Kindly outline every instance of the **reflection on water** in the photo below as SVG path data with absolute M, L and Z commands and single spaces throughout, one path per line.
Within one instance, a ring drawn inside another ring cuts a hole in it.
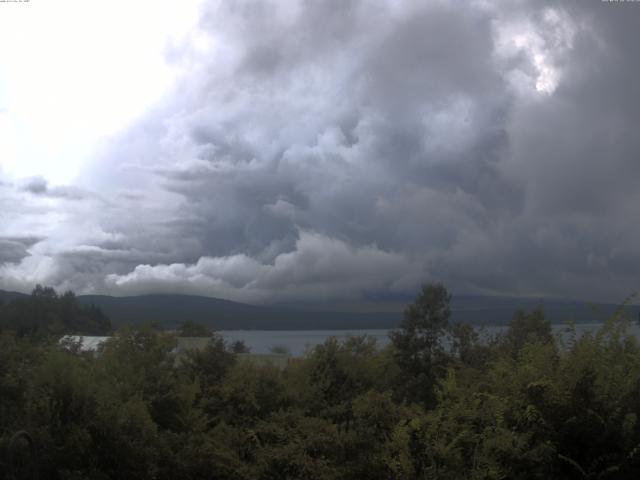
M 307 331 L 301 330 L 275 331 L 253 330 L 230 330 L 217 332 L 230 342 L 241 340 L 250 348 L 253 353 L 268 353 L 275 347 L 285 347 L 288 352 L 296 357 L 302 355 L 309 349 L 324 342 L 328 338 L 333 336 L 339 339 L 344 339 L 350 336 L 358 336 L 367 335 L 376 339 L 378 346 L 383 347 L 389 343 L 388 330 L 384 329 L 373 329 L 369 330 L 311 330 Z M 507 327 L 501 326 L 486 326 L 478 329 L 482 339 L 488 339 L 504 331 Z M 575 330 L 578 337 L 587 332 L 593 332 L 603 325 L 599 323 L 575 324 Z M 554 333 L 562 334 L 569 328 L 569 324 L 555 324 L 553 328 Z M 636 336 L 640 336 L 640 327 L 634 323 L 631 330 Z

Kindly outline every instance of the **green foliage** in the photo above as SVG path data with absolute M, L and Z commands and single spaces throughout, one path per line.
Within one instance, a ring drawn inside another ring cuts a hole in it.
M 250 348 L 246 345 L 244 341 L 240 340 L 236 340 L 231 344 L 231 348 L 232 352 L 237 354 L 246 353 L 250 353 Z
M 14 332 L 19 336 L 40 340 L 65 334 L 96 335 L 105 335 L 112 331 L 110 320 L 95 306 L 84 306 L 80 305 L 74 293 L 69 290 L 60 296 L 53 288 L 37 285 L 29 297 L 14 299 L 7 303 L 0 305 L 0 331 L 7 330 Z
M 517 311 L 509 325 L 507 332 L 502 340 L 505 347 L 515 356 L 526 344 L 538 341 L 544 343 L 549 343 L 553 340 L 551 328 L 551 323 L 545 318 L 544 313 L 540 308 L 531 312 Z
M 405 310 L 404 318 L 399 330 L 391 332 L 391 339 L 395 348 L 395 357 L 402 374 L 401 384 L 399 389 L 403 397 L 408 400 L 421 403 L 428 407 L 433 406 L 435 401 L 435 387 L 438 380 L 445 373 L 446 357 L 441 341 L 443 335 L 448 328 L 448 321 L 451 315 L 450 303 L 451 296 L 442 284 L 430 284 L 423 287 L 415 302 Z
M 188 320 L 182 322 L 178 330 L 178 335 L 185 337 L 210 337 L 213 333 L 211 329 L 199 323 Z
M 282 345 L 275 345 L 270 348 L 270 352 L 274 354 L 287 355 L 291 354 L 289 350 L 286 346 Z
M 426 286 L 414 305 L 408 308 L 403 328 L 394 334 L 392 345 L 382 350 L 369 337 L 355 337 L 342 341 L 332 338 L 281 368 L 237 359 L 236 349 L 214 334 L 206 348 L 177 355 L 175 337 L 149 327 L 119 330 L 96 356 L 62 348 L 40 335 L 39 326 L 31 333 L 7 329 L 0 334 L 0 472 L 4 472 L 11 433 L 27 429 L 37 445 L 39 478 L 94 479 L 350 479 L 534 479 L 637 478 L 640 470 L 640 346 L 623 317 L 614 317 L 596 332 L 579 337 L 572 331 L 562 339 L 553 337 L 542 312 L 517 312 L 506 334 L 483 344 L 471 326 L 447 324 L 449 296 L 443 286 Z M 56 292 L 40 288 L 30 305 L 46 316 L 61 310 Z

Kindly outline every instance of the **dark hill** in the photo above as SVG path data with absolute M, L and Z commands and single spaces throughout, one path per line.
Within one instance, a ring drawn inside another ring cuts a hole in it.
M 154 322 L 165 328 L 176 328 L 182 321 L 189 320 L 203 324 L 219 330 L 238 329 L 289 330 L 390 328 L 396 325 L 402 317 L 399 312 L 368 313 L 326 312 L 280 307 L 256 306 L 214 298 L 182 295 L 149 295 L 130 297 L 89 296 L 79 296 L 80 302 L 95 304 L 110 318 L 115 326 L 126 324 L 135 324 Z
M 398 303 L 396 311 L 376 311 L 360 312 L 342 311 L 338 304 L 321 309 L 306 307 L 300 304 L 296 306 L 255 306 L 216 298 L 180 295 L 146 295 L 131 297 L 85 296 L 78 297 L 82 303 L 93 303 L 102 309 L 111 319 L 114 325 L 154 322 L 166 328 L 173 328 L 185 320 L 191 320 L 220 330 L 237 329 L 289 330 L 395 328 L 401 320 L 405 304 Z M 613 304 L 589 304 L 585 302 L 567 300 L 460 295 L 454 296 L 452 320 L 480 325 L 503 325 L 508 323 L 517 309 L 531 310 L 542 306 L 547 317 L 554 323 L 573 321 L 580 323 L 603 322 L 618 308 Z M 638 318 L 640 306 L 630 306 L 624 308 L 633 319 Z
M 209 297 L 181 295 L 148 295 L 125 297 L 116 297 L 96 295 L 78 296 L 80 304 L 95 304 L 110 318 L 114 326 L 154 323 L 164 328 L 176 328 L 182 321 L 191 320 L 219 330 L 242 329 L 278 330 L 359 329 L 395 328 L 401 320 L 403 307 L 412 301 L 408 298 L 396 299 L 395 307 L 375 310 L 375 299 L 365 312 L 343 311 L 340 304 L 298 304 L 294 306 L 257 306 Z M 453 321 L 467 322 L 476 325 L 503 325 L 508 323 L 516 310 L 542 307 L 552 323 L 562 323 L 572 320 L 578 323 L 603 322 L 618 306 L 611 304 L 589 304 L 585 302 L 567 300 L 487 296 L 453 295 Z M 5 292 L 0 290 L 0 300 L 6 302 L 25 295 L 17 292 Z M 634 319 L 638 318 L 640 306 L 629 306 L 624 309 Z
M 22 293 L 16 292 L 12 292 L 0 290 L 0 303 L 6 303 L 12 300 L 26 297 L 27 295 Z

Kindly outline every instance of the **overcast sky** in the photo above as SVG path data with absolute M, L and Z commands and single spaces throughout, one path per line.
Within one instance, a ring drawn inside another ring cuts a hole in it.
M 26 3 L 0 3 L 0 289 L 30 291 L 36 283 L 87 293 L 126 295 L 149 293 L 189 293 L 257 303 L 308 300 L 352 300 L 415 292 L 421 282 L 442 281 L 455 293 L 527 295 L 618 301 L 640 288 L 640 2 L 479 0 L 330 0 L 138 1 L 32 0 Z

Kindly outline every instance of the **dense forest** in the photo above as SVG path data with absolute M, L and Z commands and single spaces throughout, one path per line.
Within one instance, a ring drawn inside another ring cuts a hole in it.
M 629 323 L 619 311 L 599 331 L 578 337 L 570 330 L 557 338 L 542 311 L 516 312 L 506 333 L 483 342 L 470 325 L 450 323 L 450 296 L 442 284 L 425 285 L 413 304 L 407 306 L 401 326 L 391 334 L 391 345 L 381 349 L 368 337 L 355 337 L 342 342 L 330 339 L 301 358 L 291 358 L 285 368 L 242 360 L 221 337 L 213 335 L 207 349 L 175 356 L 176 337 L 148 326 L 118 329 L 97 355 L 80 352 L 73 344 L 59 347 L 59 333 L 109 333 L 109 320 L 98 309 L 78 306 L 72 293 L 61 295 L 39 286 L 31 297 L 0 306 L 0 477 L 86 479 L 375 479 L 636 478 L 640 473 L 640 343 L 629 332 Z M 33 443 L 33 453 L 27 453 L 27 440 L 14 441 L 19 430 Z
M 93 305 L 82 305 L 72 291 L 68 291 L 60 296 L 53 288 L 37 285 L 29 296 L 18 296 L 8 301 L 3 301 L 0 297 L 0 328 L 15 333 L 17 336 L 43 340 L 58 337 L 66 333 L 85 335 L 108 335 L 112 330 L 111 321 L 99 308 Z

